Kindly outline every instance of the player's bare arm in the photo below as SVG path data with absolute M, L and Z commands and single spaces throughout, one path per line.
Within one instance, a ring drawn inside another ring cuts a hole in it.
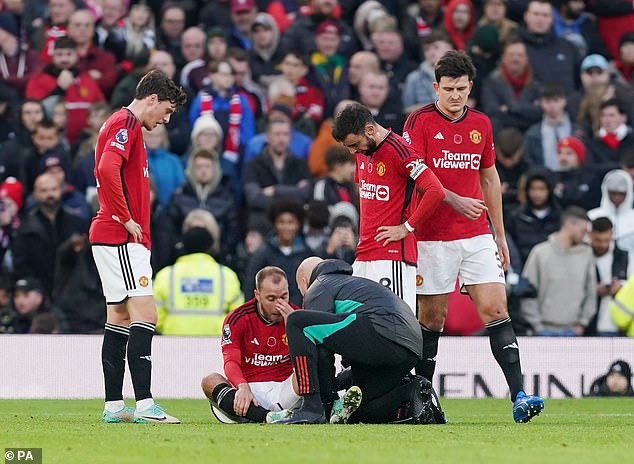
M 501 185 L 497 171 L 494 165 L 480 170 L 480 183 L 484 201 L 487 206 L 489 215 L 493 228 L 495 236 L 495 241 L 498 248 L 499 256 L 503 269 L 506 270 L 510 263 L 508 247 L 506 242 L 504 225 L 503 220 L 502 206 Z
M 445 188 L 445 197 L 444 202 L 461 215 L 471 220 L 477 220 L 484 212 L 488 211 L 485 201 L 473 198 L 461 196 Z

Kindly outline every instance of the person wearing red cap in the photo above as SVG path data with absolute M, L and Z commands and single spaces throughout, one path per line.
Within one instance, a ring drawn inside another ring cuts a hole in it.
M 252 48 L 251 34 L 252 34 L 251 26 L 254 21 L 257 14 L 258 10 L 255 0 L 231 0 L 230 7 L 232 27 L 227 41 L 229 47 L 236 46 L 248 50 Z

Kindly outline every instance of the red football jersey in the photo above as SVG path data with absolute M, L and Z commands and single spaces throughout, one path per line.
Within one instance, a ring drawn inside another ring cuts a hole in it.
M 383 246 L 383 242 L 377 242 L 374 238 L 377 234 L 377 228 L 381 226 L 396 226 L 405 222 L 411 212 L 409 205 L 412 199 L 411 195 L 415 188 L 414 183 L 423 186 L 429 181 L 428 176 L 433 176 L 423 162 L 419 153 L 399 136 L 390 132 L 372 155 L 356 153 L 356 162 L 355 181 L 359 186 L 360 208 L 360 236 L 355 258 L 360 261 L 388 260 L 395 261 L 402 261 L 415 265 L 417 260 L 417 248 L 414 234 L 408 234 L 403 240 Z
M 245 381 L 249 382 L 284 381 L 292 374 L 293 368 L 290 358 L 285 330 L 285 326 L 283 322 L 273 324 L 264 320 L 257 311 L 257 300 L 253 298 L 229 313 L 224 321 L 221 344 L 225 368 L 225 373 L 229 381 L 235 386 Z
M 150 229 L 150 192 L 148 160 L 142 133 L 141 124 L 133 113 L 126 108 L 122 108 L 111 116 L 100 129 L 96 145 L 94 174 L 97 182 L 97 189 L 100 208 L 90 227 L 90 242 L 94 244 L 108 244 L 113 245 L 127 243 L 131 238 L 126 229 L 112 217 L 117 217 L 123 223 L 131 218 L 141 226 L 143 233 L 142 244 L 151 250 Z
M 433 102 L 410 114 L 406 122 L 403 136 L 420 152 L 425 163 L 436 175 L 445 188 L 461 196 L 482 199 L 479 169 L 494 167 L 495 157 L 492 131 L 489 118 L 481 112 L 468 108 L 460 118 L 453 120 L 442 114 Z M 485 213 L 476 221 L 463 217 L 444 202 L 435 211 L 423 227 L 416 229 L 416 239 L 423 241 L 448 241 L 468 238 L 480 235 L 491 233 Z

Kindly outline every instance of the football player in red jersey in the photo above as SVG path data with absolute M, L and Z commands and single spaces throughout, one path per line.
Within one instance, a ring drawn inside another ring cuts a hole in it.
M 137 85 L 134 101 L 110 116 L 99 131 L 95 153 L 96 160 L 94 173 L 97 183 L 99 210 L 91 225 L 89 236 L 96 265 L 101 279 L 107 306 L 107 317 L 102 348 L 102 360 L 105 384 L 105 408 L 103 414 L 103 422 L 180 423 L 178 419 L 166 414 L 161 407 L 155 404 L 150 390 L 151 376 L 151 344 L 157 318 L 152 289 L 152 270 L 150 264 L 150 191 L 148 162 L 141 127 L 151 130 L 160 124 L 168 124 L 171 114 L 187 101 L 184 91 L 161 71 L 153 70 L 144 76 Z M 135 393 L 136 409 L 126 407 L 123 401 L 122 388 L 125 368 L 126 348 L 129 368 Z
M 272 410 L 291 409 L 297 405 L 301 398 L 297 393 L 298 389 L 289 353 L 285 330 L 284 316 L 292 312 L 296 307 L 290 303 L 287 277 L 283 269 L 273 266 L 268 266 L 261 269 L 256 275 L 255 297 L 232 311 L 225 318 L 221 343 L 224 362 L 225 377 L 219 373 L 212 373 L 203 378 L 201 386 L 211 405 L 212 411 L 219 421 L 225 423 L 248 422 L 265 422 L 267 413 Z
M 356 158 L 355 182 L 359 184 L 360 210 L 360 236 L 353 267 L 355 276 L 364 277 L 376 281 L 389 288 L 406 302 L 415 314 L 416 310 L 415 280 L 417 253 L 413 230 L 422 225 L 444 198 L 443 187 L 431 170 L 427 168 L 420 154 L 398 135 L 376 123 L 369 109 L 360 104 L 352 104 L 347 106 L 336 115 L 332 132 L 334 138 L 342 143 Z M 424 194 L 421 201 L 411 207 L 412 192 L 417 189 Z
M 491 125 L 488 116 L 467 106 L 467 99 L 472 88 L 475 69 L 471 60 L 464 52 L 449 51 L 435 65 L 437 102 L 427 105 L 412 113 L 406 122 L 404 136 L 421 154 L 425 163 L 436 175 L 446 189 L 446 203 L 437 208 L 423 227 L 416 230 L 419 251 L 418 262 L 417 290 L 419 301 L 419 319 L 423 335 L 423 358 L 417 367 L 416 372 L 431 380 L 435 367 L 439 336 L 443 328 L 448 309 L 448 296 L 453 290 L 458 277 L 475 304 L 481 318 L 488 330 L 492 352 L 504 374 L 510 389 L 514 419 L 518 422 L 527 422 L 544 409 L 543 400 L 536 396 L 529 396 L 524 393 L 518 344 L 507 309 L 504 272 L 509 263 L 509 254 L 504 231 L 500 180 L 495 167 L 495 157 Z M 492 237 L 485 211 L 487 212 L 496 237 Z

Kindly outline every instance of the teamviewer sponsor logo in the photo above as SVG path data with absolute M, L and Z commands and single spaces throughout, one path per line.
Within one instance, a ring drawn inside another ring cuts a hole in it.
M 389 201 L 390 191 L 389 186 L 381 185 L 377 184 L 369 183 L 361 179 L 360 190 L 360 197 L 363 199 L 385 201 Z
M 454 169 L 464 169 L 479 170 L 480 168 L 481 154 L 467 153 L 454 153 L 448 150 L 442 150 L 443 157 L 433 159 L 434 166 L 435 168 Z

